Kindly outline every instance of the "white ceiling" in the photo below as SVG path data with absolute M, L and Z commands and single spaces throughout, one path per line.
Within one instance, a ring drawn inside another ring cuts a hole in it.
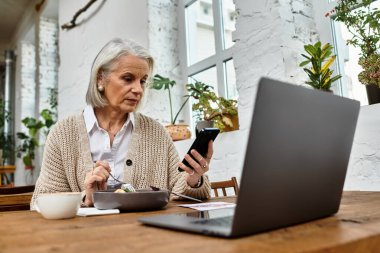
M 0 48 L 7 47 L 11 41 L 13 37 L 17 27 L 22 17 L 30 2 L 30 0 L 0 0 Z
M 35 5 L 42 2 L 44 3 L 41 9 L 43 16 L 50 18 L 58 18 L 58 0 L 44 0 L 46 1 L 38 0 L 0 0 L 0 66 L 4 60 L 3 58 L 4 54 L 4 50 L 9 49 L 12 47 L 13 40 L 24 17 L 31 13 L 29 12 L 35 11 Z M 28 35 L 32 37 L 34 36 L 34 26 L 32 25 L 29 31 L 24 34 L 24 40 Z

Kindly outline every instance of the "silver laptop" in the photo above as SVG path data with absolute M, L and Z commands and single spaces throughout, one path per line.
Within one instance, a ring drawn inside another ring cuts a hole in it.
M 138 220 L 145 224 L 172 229 L 224 237 L 238 237 L 284 227 L 332 215 L 338 211 L 344 183 L 360 106 L 359 102 L 331 94 L 326 92 L 313 90 L 265 78 L 261 78 L 259 84 L 245 157 L 240 186 L 240 190 L 235 208 L 180 214 L 162 215 L 142 218 Z

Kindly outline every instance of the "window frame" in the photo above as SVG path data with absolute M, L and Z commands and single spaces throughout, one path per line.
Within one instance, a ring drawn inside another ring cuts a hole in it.
M 334 26 L 334 21 L 329 17 L 325 17 L 326 13 L 335 8 L 336 2 L 329 0 L 319 1 L 321 0 L 313 0 L 314 15 L 314 19 L 316 26 L 321 42 L 331 44 L 334 48 L 335 53 L 337 57 L 333 67 L 334 72 L 342 75 L 342 78 L 337 81 L 337 88 L 335 91 L 338 95 L 342 96 L 347 97 L 347 87 L 342 83 L 347 83 L 344 68 L 344 58 L 338 56 L 347 55 L 348 48 L 346 47 L 342 37 L 337 35 L 339 31 L 337 31 L 338 27 Z
M 212 55 L 202 60 L 190 65 L 188 63 L 187 33 L 186 24 L 186 8 L 198 0 L 180 0 L 178 6 L 179 35 L 180 51 L 180 59 L 187 59 L 181 61 L 181 68 L 183 73 L 184 79 L 186 79 L 210 68 L 216 66 L 217 82 L 215 85 L 218 96 L 227 97 L 227 85 L 226 81 L 225 68 L 224 63 L 232 59 L 233 61 L 233 46 L 223 50 L 224 45 L 223 40 L 224 34 L 222 7 L 222 0 L 212 0 L 212 5 L 214 25 L 215 54 Z
M 341 28 L 338 22 L 336 22 L 330 17 L 325 17 L 326 13 L 334 9 L 337 4 L 337 0 L 326 0 L 322 1 L 318 0 L 313 0 L 314 15 L 314 19 L 318 33 L 320 36 L 320 40 L 324 43 L 330 43 L 334 48 L 335 53 L 337 57 L 333 67 L 335 73 L 339 74 L 343 77 L 337 81 L 337 88 L 335 93 L 341 96 L 353 99 L 355 98 L 350 97 L 349 91 L 350 87 L 348 86 L 349 80 L 349 73 L 346 73 L 345 68 L 345 61 L 349 59 L 349 46 L 347 46 L 345 41 L 341 34 Z M 361 101 L 361 105 L 367 105 L 367 103 Z

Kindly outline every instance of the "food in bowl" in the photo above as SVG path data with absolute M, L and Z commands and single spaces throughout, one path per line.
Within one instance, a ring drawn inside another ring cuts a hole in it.
M 130 184 L 122 184 L 121 187 L 121 189 L 118 189 L 113 192 L 117 193 L 133 192 L 136 192 L 135 188 Z
M 135 188 L 130 184 L 122 184 L 121 187 L 121 189 L 125 191 L 126 192 L 136 192 Z

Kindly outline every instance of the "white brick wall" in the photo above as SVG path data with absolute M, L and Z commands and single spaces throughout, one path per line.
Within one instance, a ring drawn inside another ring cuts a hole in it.
M 235 0 L 236 10 L 239 14 L 237 19 L 235 37 L 237 41 L 234 48 L 234 62 L 237 78 L 237 87 L 239 91 L 239 115 L 248 115 L 253 106 L 254 96 L 258 79 L 262 76 L 268 76 L 285 81 L 301 84 L 305 77 L 303 70 L 297 66 L 301 61 L 300 53 L 303 51 L 303 45 L 307 43 L 315 42 L 317 39 L 316 29 L 312 17 L 311 1 L 279 0 L 257 1 Z M 246 129 L 249 123 L 249 119 L 241 118 L 240 124 L 242 129 Z
M 38 49 L 39 55 L 38 59 L 39 69 L 39 111 L 46 108 L 50 108 L 49 101 L 49 89 L 56 88 L 58 85 L 58 21 L 41 17 L 39 24 L 39 38 Z
M 152 0 L 147 2 L 148 10 L 149 40 L 149 50 L 155 60 L 155 69 L 154 73 L 176 80 L 177 85 L 172 88 L 173 118 L 184 101 L 183 95 L 186 93 L 184 82 L 180 79 L 182 78 L 180 66 L 178 39 L 178 30 L 177 3 L 179 1 L 173 0 Z M 157 120 L 161 123 L 165 125 L 170 123 L 170 109 L 168 96 L 168 92 L 163 90 L 158 91 L 150 89 L 146 93 L 149 103 L 146 104 L 142 111 L 145 114 Z M 188 111 L 186 107 L 182 112 L 178 120 L 184 120 L 188 118 Z
M 16 99 L 21 102 L 21 119 L 25 117 L 34 116 L 35 104 L 35 100 L 36 80 L 35 82 L 36 74 L 36 66 L 35 68 L 36 55 L 35 46 L 32 44 L 24 41 L 21 45 L 21 57 L 20 55 L 21 63 L 21 92 L 17 93 L 21 96 Z M 21 130 L 25 131 L 26 129 L 24 128 Z
M 356 131 L 347 174 L 345 185 L 345 190 L 357 190 L 380 191 L 380 127 L 380 104 L 374 104 L 376 105 L 364 106 L 361 107 Z

